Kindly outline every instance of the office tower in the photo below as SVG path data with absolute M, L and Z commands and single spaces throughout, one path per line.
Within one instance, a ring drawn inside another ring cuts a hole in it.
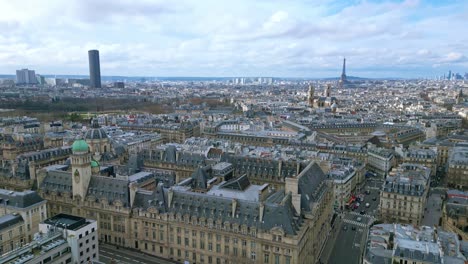
M 448 75 L 448 80 L 451 80 L 452 78 L 452 73 L 450 69 Z
M 99 51 L 97 50 L 90 50 L 88 51 L 89 63 L 90 77 L 91 87 L 94 88 L 101 88 L 101 77 L 100 70 Z
M 19 84 L 36 84 L 37 82 L 36 76 L 34 70 L 22 69 L 16 71 L 16 83 Z

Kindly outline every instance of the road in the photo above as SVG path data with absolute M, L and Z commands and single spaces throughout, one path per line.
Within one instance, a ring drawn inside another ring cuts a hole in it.
M 118 264 L 172 264 L 179 263 L 172 261 L 163 259 L 152 256 L 135 251 L 121 248 L 117 249 L 115 246 L 101 243 L 99 246 L 100 261 L 109 264 L 113 260 Z
M 379 188 L 382 182 L 375 182 L 371 181 L 366 183 L 363 190 L 370 190 L 370 194 L 364 196 L 364 201 L 359 208 L 354 211 L 346 211 L 339 215 L 334 227 L 330 235 L 321 258 L 322 263 L 327 263 L 334 264 L 345 263 L 356 264 L 360 262 L 360 259 L 366 243 L 368 229 L 371 223 L 375 220 L 375 216 L 378 212 L 379 196 Z M 370 208 L 365 208 L 366 203 L 370 204 Z M 365 211 L 364 215 L 359 214 L 361 211 Z M 357 217 L 361 217 L 361 221 L 358 221 Z M 345 225 L 348 230 L 343 230 Z M 375 197 L 376 201 L 371 200 Z M 356 230 L 352 230 L 354 226 Z
M 427 211 L 426 209 L 424 213 L 424 217 L 422 220 L 422 225 L 429 226 L 438 226 L 442 214 L 441 210 L 442 206 L 442 200 L 439 192 L 431 192 L 427 200 L 426 205 Z

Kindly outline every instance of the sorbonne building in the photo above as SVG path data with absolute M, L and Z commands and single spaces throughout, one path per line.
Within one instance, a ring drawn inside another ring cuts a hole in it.
M 72 147 L 73 152 L 71 170 L 48 169 L 45 176 L 41 178 L 41 194 L 48 202 L 50 215 L 60 212 L 69 213 L 98 220 L 101 241 L 125 247 L 137 249 L 149 254 L 179 261 L 187 260 L 191 263 L 277 263 L 285 264 L 298 263 L 317 263 L 330 229 L 332 216 L 333 192 L 330 183 L 317 163 L 310 163 L 297 175 L 286 178 L 284 188 L 277 190 L 266 183 L 262 185 L 252 185 L 246 175 L 230 179 L 216 171 L 216 166 L 197 169 L 191 177 L 175 185 L 169 186 L 163 182 L 154 179 L 173 172 L 159 170 L 152 173 L 139 173 L 126 178 L 107 176 L 99 176 L 99 166 L 93 159 L 85 140 L 76 140 Z M 149 188 L 147 182 L 154 181 L 155 188 Z

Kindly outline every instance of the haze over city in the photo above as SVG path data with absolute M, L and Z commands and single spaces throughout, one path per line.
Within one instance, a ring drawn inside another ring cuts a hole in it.
M 414 78 L 439 76 L 451 70 L 455 72 L 465 72 L 468 65 L 468 35 L 464 34 L 468 23 L 468 1 L 419 1 L 415 0 L 399 1 L 265 1 L 217 1 L 213 0 L 203 1 L 109 1 L 52 1 L 13 1 L 1 0 L 0 11 L 0 74 L 12 74 L 18 67 L 30 67 L 43 74 L 75 74 L 86 75 L 88 71 L 86 50 L 97 49 L 101 51 L 102 75 L 145 76 L 261 76 L 321 78 L 339 76 L 343 56 L 348 59 L 348 75 L 373 78 L 390 77 Z

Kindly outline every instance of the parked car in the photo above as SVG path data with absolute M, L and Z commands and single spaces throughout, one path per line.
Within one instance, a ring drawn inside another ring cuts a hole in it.
M 343 227 L 344 232 L 345 231 L 349 228 L 345 225 Z
M 361 217 L 357 217 L 356 221 L 361 222 L 362 218 Z
M 369 205 L 371 204 L 367 203 L 365 204 L 366 208 L 369 208 L 371 206 Z
M 357 229 L 356 228 L 355 226 L 351 226 L 353 227 L 351 228 L 353 231 Z
M 363 210 L 359 212 L 361 213 L 359 214 L 364 215 L 365 213 L 365 211 Z
M 377 197 L 373 197 L 372 200 L 375 201 L 377 200 Z

